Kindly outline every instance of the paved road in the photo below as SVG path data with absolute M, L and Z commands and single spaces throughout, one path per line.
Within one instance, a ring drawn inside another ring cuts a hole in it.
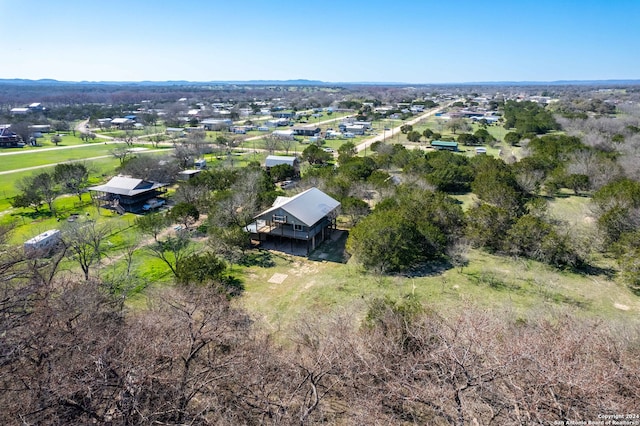
M 438 107 L 430 110 L 410 120 L 404 122 L 399 126 L 392 128 L 391 129 L 366 140 L 362 142 L 358 145 L 356 147 L 357 152 L 363 151 L 368 147 L 375 142 L 393 138 L 396 134 L 400 132 L 401 126 L 406 124 L 413 125 L 441 111 L 455 102 L 456 101 L 452 101 L 442 106 Z

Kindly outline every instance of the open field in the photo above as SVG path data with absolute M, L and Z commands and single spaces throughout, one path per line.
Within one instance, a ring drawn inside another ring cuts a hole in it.
M 470 265 L 461 270 L 438 264 L 414 277 L 390 276 L 381 277 L 364 273 L 352 261 L 345 264 L 311 260 L 274 253 L 265 253 L 275 264 L 271 267 L 251 266 L 242 272 L 245 284 L 245 295 L 237 301 L 276 330 L 288 328 L 310 311 L 326 312 L 341 309 L 356 313 L 360 319 L 365 315 L 368 303 L 374 298 L 387 296 L 396 299 L 413 293 L 424 303 L 445 315 L 449 311 L 453 312 L 466 304 L 473 304 L 484 309 L 510 309 L 523 316 L 544 308 L 574 310 L 578 315 L 623 318 L 634 318 L 640 311 L 640 301 L 630 291 L 603 275 L 584 275 L 556 270 L 535 262 L 494 256 L 478 251 L 470 251 Z
M 33 151 L 19 155 L 13 155 L 1 156 L 2 160 L 0 163 L 0 172 L 63 162 L 110 155 L 111 151 L 117 146 L 113 144 L 88 144 L 71 149 L 52 150 L 39 152 Z

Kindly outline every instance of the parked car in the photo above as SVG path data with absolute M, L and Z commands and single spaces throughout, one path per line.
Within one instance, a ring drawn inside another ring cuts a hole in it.
M 280 183 L 280 188 L 283 189 L 288 189 L 292 188 L 295 184 L 294 182 L 290 180 L 287 180 Z
M 144 211 L 147 211 L 158 208 L 165 204 L 165 200 L 157 199 L 151 199 L 145 204 L 142 207 Z

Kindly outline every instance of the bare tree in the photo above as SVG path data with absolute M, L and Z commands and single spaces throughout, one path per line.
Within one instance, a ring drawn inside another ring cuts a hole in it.
M 295 139 L 283 138 L 280 140 L 280 144 L 285 151 L 286 155 L 289 155 L 289 151 L 296 143 Z
M 132 154 L 132 152 L 129 147 L 125 146 L 119 146 L 111 150 L 111 155 L 112 154 L 114 158 L 118 159 L 120 163 L 120 165 L 124 164 L 124 163 L 128 157 Z
M 281 139 L 277 137 L 272 134 L 268 134 L 270 135 L 266 135 L 263 139 L 265 148 L 269 153 L 269 154 L 273 154 L 279 147 L 281 143 Z
M 123 135 L 121 139 L 125 144 L 129 148 L 133 146 L 137 139 L 133 130 L 129 129 L 125 130 Z
M 85 281 L 89 280 L 90 271 L 92 267 L 100 262 L 105 252 L 104 244 L 107 236 L 111 233 L 110 227 L 106 225 L 99 225 L 93 220 L 87 220 L 85 221 L 77 221 L 67 224 L 63 230 L 63 240 L 70 258 L 78 263 L 84 275 Z

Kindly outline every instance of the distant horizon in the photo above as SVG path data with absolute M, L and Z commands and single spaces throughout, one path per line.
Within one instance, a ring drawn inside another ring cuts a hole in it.
M 235 84 L 242 83 L 251 84 L 298 83 L 331 85 L 335 84 L 356 85 L 418 85 L 422 86 L 437 85 L 492 85 L 511 84 L 534 85 L 587 84 L 640 84 L 640 78 L 631 78 L 571 80 L 520 80 L 498 81 L 468 81 L 454 82 L 428 83 L 392 81 L 328 81 L 307 79 L 303 78 L 293 79 L 273 79 L 227 80 L 184 80 L 184 79 L 172 80 L 61 80 L 50 78 L 31 79 L 27 78 L 0 78 L 0 83 L 19 82 L 48 83 L 93 84 L 160 84 L 164 83 L 177 84 L 208 84 L 212 83 L 227 84 Z

